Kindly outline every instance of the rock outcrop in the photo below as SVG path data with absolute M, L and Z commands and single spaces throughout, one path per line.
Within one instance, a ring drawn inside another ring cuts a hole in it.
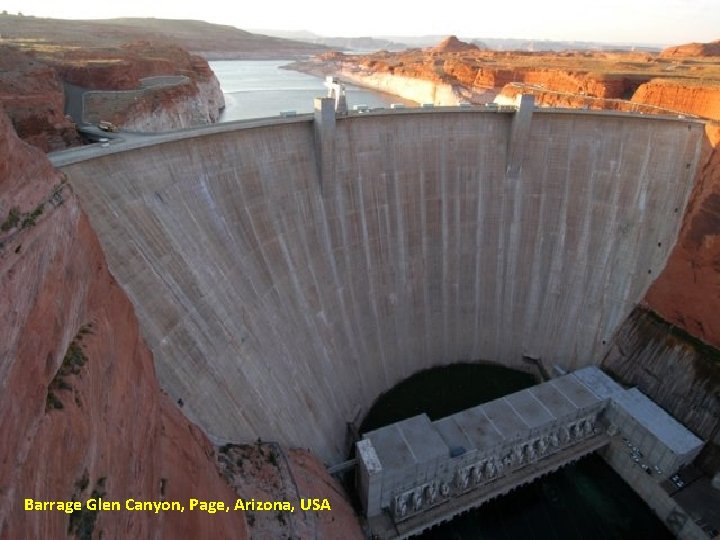
M 64 81 L 77 87 L 91 91 L 85 94 L 83 103 L 82 120 L 94 123 L 103 120 L 128 130 L 152 132 L 165 131 L 216 122 L 224 105 L 224 97 L 217 79 L 205 60 L 178 47 L 148 42 L 137 42 L 106 50 L 92 50 L 66 51 L 61 58 L 51 57 L 51 61 Z
M 92 123 L 108 121 L 125 130 L 141 132 L 161 132 L 217 122 L 224 104 L 224 97 L 217 80 L 214 76 L 202 81 L 187 79 L 181 82 L 145 87 L 135 91 L 107 91 L 86 93 L 84 101 L 84 121 Z
M 720 40 L 716 40 L 708 43 L 691 43 L 670 47 L 663 50 L 659 55 L 663 57 L 699 57 L 720 56 Z
M 473 44 L 460 41 L 456 36 L 452 35 L 443 40 L 437 45 L 430 50 L 441 53 L 452 52 L 458 52 L 475 51 L 480 50 L 478 46 Z
M 619 330 L 612 348 L 605 357 L 603 365 L 625 383 L 636 386 L 642 391 L 653 396 L 657 402 L 690 429 L 705 439 L 716 437 L 716 443 L 720 445 L 720 432 L 716 433 L 720 411 L 720 365 L 717 361 L 717 352 L 693 339 L 645 308 L 637 308 Z
M 218 81 L 206 61 L 176 46 L 139 42 L 112 48 L 80 48 L 59 44 L 53 47 L 29 47 L 24 52 L 9 46 L 0 46 L 0 100 L 21 138 L 47 152 L 82 143 L 74 124 L 65 114 L 66 107 L 78 123 L 108 121 L 128 130 L 158 132 L 217 122 L 224 105 L 224 97 Z
M 693 338 L 646 309 L 638 308 L 627 319 L 616 335 L 613 346 L 604 359 L 603 366 L 616 376 L 623 383 L 637 387 L 704 440 L 710 441 L 701 462 L 710 471 L 720 471 L 720 353 Z
M 132 305 L 107 269 L 101 247 L 69 185 L 40 152 L 17 139 L 7 118 L 0 114 L 0 296 L 3 309 L 0 320 L 0 464 L 0 538 L 58 538 L 70 533 L 116 538 L 185 537 L 244 538 L 247 534 L 243 512 L 211 516 L 196 512 L 82 512 L 70 516 L 62 512 L 31 512 L 23 510 L 23 499 L 84 501 L 93 495 L 124 503 L 125 499 L 181 501 L 185 506 L 189 497 L 232 501 L 237 496 L 219 475 L 214 462 L 214 449 L 199 429 L 189 423 L 157 385 L 151 354 L 140 336 Z
M 440 103 L 437 99 L 434 104 L 449 105 L 462 101 L 481 103 L 491 101 L 499 93 L 505 94 L 509 85 L 524 85 L 538 92 L 559 92 L 570 96 L 603 99 L 626 99 L 643 83 L 652 77 L 639 66 L 648 66 L 660 74 L 666 65 L 655 65 L 655 58 L 647 54 L 631 53 L 584 53 L 576 52 L 556 53 L 504 52 L 484 50 L 474 44 L 464 43 L 452 35 L 435 47 L 423 50 L 415 49 L 394 53 L 383 51 L 363 56 L 323 55 L 313 62 L 298 62 L 293 65 L 296 70 L 314 73 L 320 72 L 343 76 L 360 85 L 381 89 L 411 99 L 415 99 L 404 90 L 412 85 L 408 81 L 451 88 L 457 99 Z M 377 84 L 379 79 L 384 81 L 382 85 Z M 393 77 L 403 82 L 393 82 Z
M 347 540 L 360 539 L 364 537 L 360 528 L 360 523 L 338 482 L 330 477 L 320 462 L 308 451 L 301 449 L 289 449 L 288 454 L 288 461 L 297 490 L 301 497 L 327 497 L 332 504 L 332 512 L 314 512 L 314 516 L 310 513 L 305 513 L 312 521 L 312 527 L 309 531 L 315 530 L 315 538 L 324 539 L 342 538 Z
M 64 114 L 64 94 L 62 82 L 53 68 L 16 50 L 12 47 L 0 45 L 0 109 L 4 109 L 9 116 L 17 132 L 24 140 L 46 151 L 50 151 L 81 144 L 73 123 Z
M 303 538 L 359 540 L 363 538 L 359 521 L 339 483 L 329 475 L 320 462 L 310 452 L 300 449 L 285 451 L 279 444 L 258 442 L 254 444 L 226 445 L 220 448 L 219 461 L 224 476 L 237 492 L 245 495 L 244 504 L 253 501 L 287 501 L 294 510 L 247 510 L 249 529 L 253 538 Z
M 677 111 L 713 119 L 720 120 L 720 85 L 706 84 L 659 79 L 654 79 L 639 86 L 637 90 L 632 97 L 631 102 L 636 103 L 654 105 Z
M 440 106 L 455 105 L 464 100 L 459 88 L 445 82 L 421 79 L 400 75 L 395 75 L 384 73 L 376 73 L 364 72 L 350 68 L 339 71 L 341 78 L 359 85 L 379 91 L 396 95 L 404 99 L 418 103 L 429 103 Z

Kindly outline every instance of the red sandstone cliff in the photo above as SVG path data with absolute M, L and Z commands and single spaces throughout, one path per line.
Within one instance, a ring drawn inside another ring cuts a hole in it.
M 696 182 L 676 245 L 665 269 L 648 292 L 645 300 L 646 304 L 665 319 L 715 347 L 720 347 L 720 124 L 710 122 L 706 127 L 706 142 L 700 160 Z M 632 103 L 647 103 L 720 121 L 720 85 L 691 84 L 662 80 L 653 80 L 641 86 L 632 98 Z
M 0 45 L 0 109 L 5 109 L 19 135 L 28 142 L 46 151 L 54 150 L 81 144 L 73 123 L 64 116 L 64 95 L 62 83 L 53 69 L 38 60 L 30 58 L 11 47 Z
M 320 463 L 309 452 L 299 449 L 293 449 L 288 452 L 289 463 L 298 493 L 302 496 L 316 496 L 312 494 L 321 494 L 332 502 L 332 512 L 315 512 L 307 515 L 310 526 L 305 525 L 306 530 L 315 532 L 315 537 L 328 539 L 341 538 L 345 540 L 360 539 L 364 537 L 360 528 L 359 520 L 354 514 L 350 505 L 345 502 L 345 495 L 336 481 L 330 478 Z
M 665 269 L 648 291 L 645 301 L 655 311 L 667 320 L 716 347 L 720 347 L 720 126 L 709 124 L 706 129 L 707 143 L 700 161 L 700 169 L 678 240 Z
M 46 151 L 52 151 L 81 143 L 73 123 L 64 114 L 66 102 L 64 83 L 80 87 L 69 94 L 70 107 L 76 119 L 94 123 L 104 119 L 129 130 L 144 131 L 163 131 L 216 122 L 224 105 L 224 97 L 216 77 L 205 60 L 173 45 L 152 43 L 145 41 L 110 48 L 81 48 L 59 44 L 49 47 L 27 47 L 22 50 L 8 46 L 0 46 L 0 101 L 21 137 L 28 142 Z M 80 95 L 83 89 L 92 91 L 92 99 L 85 98 L 85 113 L 81 115 Z M 183 82 L 157 83 L 161 78 L 174 78 Z M 148 78 L 155 78 L 148 84 Z
M 209 514 L 188 511 L 188 499 L 221 500 L 232 506 L 237 498 L 253 494 L 234 490 L 219 472 L 216 450 L 198 428 L 189 422 L 158 386 L 150 351 L 142 340 L 131 303 L 108 271 L 100 244 L 63 174 L 53 169 L 41 151 L 17 139 L 6 116 L 0 113 L 0 306 L 0 479 L 0 539 L 77 537 L 110 538 L 246 538 L 252 533 L 246 511 Z M 293 479 L 295 497 L 330 498 L 333 510 L 319 515 L 299 512 L 288 521 L 297 523 L 297 538 L 361 538 L 359 523 L 339 487 L 316 458 L 304 451 L 289 450 L 284 477 Z M 187 511 L 163 513 L 116 511 L 74 513 L 72 517 L 62 512 L 26 512 L 23 504 L 25 497 L 41 501 L 81 501 L 100 496 L 107 501 L 180 501 Z M 248 467 L 239 477 L 243 486 L 263 483 Z
M 316 74 L 321 73 L 340 74 L 359 84 L 375 87 L 378 79 L 385 79 L 387 89 L 408 87 L 407 83 L 401 85 L 390 82 L 393 77 L 419 80 L 437 85 L 450 85 L 463 100 L 480 103 L 490 100 L 504 87 L 512 83 L 531 85 L 534 89 L 605 99 L 619 99 L 629 97 L 639 85 L 651 78 L 650 72 L 662 73 L 670 61 L 657 63 L 655 58 L 646 54 L 630 53 L 554 53 L 502 52 L 482 50 L 473 45 L 462 42 L 451 36 L 435 47 L 421 51 L 416 49 L 395 53 L 383 51 L 363 56 L 348 56 L 337 54 L 326 54 L 313 61 L 295 63 L 295 69 Z M 403 97 L 413 100 L 412 96 L 401 93 Z
M 257 443 L 242 445 L 226 445 L 220 448 L 220 464 L 224 475 L 237 491 L 245 494 L 246 500 L 275 501 L 287 501 L 295 507 L 294 513 L 263 512 L 247 511 L 250 534 L 254 538 L 303 538 L 357 540 L 363 538 L 359 521 L 338 482 L 329 476 L 324 467 L 309 451 L 294 449 L 287 451 L 275 443 Z M 326 498 L 330 509 L 301 511 L 301 499 L 317 499 L 322 508 L 322 501 Z
M 54 67 L 63 81 L 86 90 L 93 90 L 93 99 L 85 98 L 84 121 L 95 122 L 102 120 L 109 121 L 126 129 L 140 131 L 164 131 L 217 122 L 224 105 L 224 97 L 217 79 L 205 60 L 173 45 L 143 41 L 123 45 L 119 47 L 99 49 L 65 49 L 62 54 L 37 51 L 33 53 Z M 181 83 L 146 85 L 146 78 L 172 77 L 185 80 Z
M 716 120 L 720 120 L 720 85 L 707 84 L 657 79 L 653 79 L 639 87 L 630 100 L 634 103 L 639 103 L 655 105 L 686 113 L 697 115 Z
M 430 50 L 441 53 L 450 52 L 458 52 L 475 51 L 479 50 L 479 47 L 473 44 L 461 41 L 454 35 L 443 40 L 437 45 Z
M 232 500 L 237 496 L 219 476 L 214 463 L 212 446 L 197 428 L 188 422 L 157 386 L 151 355 L 140 335 L 131 304 L 108 271 L 100 245 L 69 186 L 41 153 L 18 140 L 3 114 L 0 119 L 0 214 L 2 223 L 0 257 L 0 385 L 0 538 L 64 538 L 72 520 L 60 512 L 24 512 L 22 499 L 53 500 L 86 500 L 95 489 L 108 500 L 186 500 L 190 497 Z M 102 531 L 104 538 L 246 537 L 246 528 L 243 513 L 208 516 L 194 512 L 160 514 L 121 511 L 98 513 L 95 522 L 89 512 L 74 522 L 75 529 Z
M 720 40 L 707 43 L 691 43 L 670 47 L 663 50 L 660 54 L 663 57 L 695 57 L 720 56 Z

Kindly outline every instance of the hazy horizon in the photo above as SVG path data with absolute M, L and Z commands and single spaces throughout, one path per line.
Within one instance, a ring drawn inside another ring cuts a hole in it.
M 637 0 L 631 4 L 620 0 L 607 0 L 600 5 L 589 6 L 582 2 L 563 0 L 551 0 L 543 4 L 528 0 L 517 0 L 510 4 L 481 6 L 466 0 L 461 0 L 449 9 L 435 11 L 424 8 L 410 9 L 404 4 L 368 0 L 360 6 L 340 6 L 336 3 L 324 2 L 307 5 L 291 2 L 231 7 L 217 0 L 209 0 L 201 4 L 161 0 L 150 3 L 138 0 L 128 0 L 121 3 L 104 2 L 67 4 L 42 0 L 7 0 L 0 8 L 11 13 L 63 19 L 100 19 L 124 17 L 150 17 L 172 19 L 192 19 L 234 26 L 242 30 L 261 29 L 290 32 L 306 31 L 326 37 L 411 37 L 433 35 L 456 35 L 471 38 L 572 41 L 646 45 L 674 44 L 712 41 L 720 38 L 720 11 L 715 0 Z
M 676 45 L 677 43 L 613 41 L 583 40 L 563 40 L 548 38 L 538 38 L 534 36 L 494 36 L 446 34 L 385 34 L 381 35 L 369 34 L 346 36 L 338 36 L 322 35 L 302 29 L 298 30 L 286 30 L 274 28 L 243 28 L 243 30 L 253 33 L 262 34 L 296 40 L 311 39 L 359 39 L 368 38 L 393 41 L 412 46 L 414 42 L 434 39 L 433 44 L 452 35 L 462 40 L 512 41 L 574 43 L 601 43 L 606 45 L 652 47 L 656 47 Z

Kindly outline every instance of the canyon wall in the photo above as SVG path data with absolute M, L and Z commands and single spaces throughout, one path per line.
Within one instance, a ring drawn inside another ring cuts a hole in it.
M 158 47 L 153 44 L 142 42 L 127 45 L 105 52 L 102 56 L 105 62 L 94 62 L 92 57 L 101 54 L 90 52 L 88 58 L 81 57 L 72 63 L 65 62 L 58 65 L 59 73 L 67 83 L 88 90 L 83 97 L 82 121 L 93 123 L 108 121 L 128 131 L 153 132 L 170 131 L 193 126 L 217 122 L 224 105 L 224 96 L 216 77 L 205 60 L 176 47 Z
M 682 58 L 693 57 L 711 57 L 713 56 L 720 57 L 720 40 L 714 40 L 716 41 L 705 43 L 689 43 L 666 48 L 660 54 L 661 57 L 678 57 Z
M 158 386 L 152 356 L 141 335 L 131 302 L 109 272 L 101 246 L 64 174 L 52 168 L 43 153 L 18 140 L 4 114 L 0 118 L 0 175 L 0 304 L 6 307 L 0 315 L 0 440 L 0 539 L 77 537 L 138 538 L 246 538 L 254 533 L 254 518 L 242 511 L 210 515 L 196 511 L 159 513 L 136 511 L 76 512 L 71 516 L 60 511 L 32 512 L 24 510 L 24 498 L 40 501 L 82 501 L 99 496 L 108 501 L 179 501 L 187 508 L 189 498 L 220 500 L 232 505 L 237 497 L 253 497 L 254 491 L 236 490 L 222 477 L 216 459 L 218 452 L 198 427 L 189 422 L 177 406 Z M 360 526 L 338 483 L 327 474 L 322 463 L 307 451 L 277 447 L 286 459 L 295 488 L 294 498 L 329 498 L 333 511 L 318 514 L 299 511 L 285 519 L 298 522 L 303 538 L 361 537 Z M 245 486 L 264 481 L 247 468 L 241 476 Z M 277 513 L 272 512 L 271 522 L 278 523 Z
M 697 341 L 692 341 L 688 336 L 645 308 L 637 308 L 619 330 L 616 340 L 602 364 L 623 381 L 654 397 L 657 403 L 703 439 L 716 438 L 715 442 L 720 444 L 720 434 L 717 430 L 720 417 L 720 366 L 717 352 Z
M 328 461 L 342 458 L 345 426 L 357 407 L 367 409 L 382 391 L 422 368 L 464 360 L 487 359 L 513 366 L 523 365 L 523 355 L 552 360 L 571 369 L 601 361 L 615 332 L 664 266 L 679 229 L 704 134 L 702 124 L 689 121 L 575 112 L 534 114 L 527 139 L 511 138 L 513 114 L 458 110 L 376 113 L 339 119 L 334 140 L 334 175 L 319 181 L 312 124 L 307 119 L 277 120 L 241 128 L 226 125 L 199 129 L 127 151 L 118 145 L 94 158 L 63 165 L 99 233 L 113 272 L 133 301 L 164 387 L 207 432 L 226 440 L 274 439 L 311 448 Z
M 720 121 L 720 85 L 705 85 L 691 82 L 685 83 L 659 79 L 655 79 L 641 85 L 633 95 L 630 102 L 637 103 L 655 105 Z
M 640 83 L 625 78 L 553 69 L 510 69 L 474 66 L 455 58 L 440 60 L 441 67 L 435 68 L 432 64 L 415 68 L 404 66 L 387 66 L 372 62 L 368 63 L 338 62 L 331 73 L 359 85 L 394 94 L 421 103 L 433 103 L 437 105 L 455 105 L 461 102 L 483 103 L 490 101 L 505 86 L 513 83 L 546 87 L 554 93 L 571 93 L 578 97 L 586 96 L 602 99 L 620 99 Z
M 311 60 L 292 64 L 292 68 L 315 74 L 339 75 L 360 85 L 384 90 L 415 101 L 433 103 L 437 105 L 453 105 L 461 101 L 484 103 L 490 101 L 504 87 L 511 84 L 526 85 L 538 89 L 589 96 L 604 99 L 620 99 L 629 97 L 639 85 L 652 77 L 637 68 L 652 62 L 653 58 L 646 55 L 620 54 L 621 55 L 567 53 L 556 55 L 545 53 L 531 54 L 479 51 L 477 47 L 457 41 L 463 50 L 448 51 L 441 47 L 430 50 L 411 50 L 395 53 L 383 51 L 363 56 L 348 56 L 338 52 L 325 54 Z M 625 68 L 626 72 L 616 73 L 607 68 L 616 64 Z M 444 94 L 447 88 L 453 91 L 446 97 L 433 99 L 438 91 Z
M 382 73 L 364 73 L 360 71 L 348 69 L 340 72 L 341 78 L 361 86 L 387 93 L 393 94 L 418 103 L 431 103 L 435 105 L 456 105 L 463 100 L 460 93 L 452 85 L 440 82 Z
M 65 109 L 77 123 L 108 121 L 130 131 L 160 132 L 217 122 L 224 105 L 224 96 L 217 79 L 205 60 L 175 46 L 139 42 L 108 49 L 71 47 L 59 45 L 21 50 L 0 44 L 0 104 L 11 119 L 14 127 L 21 138 L 47 152 L 82 144 L 73 120 L 65 116 Z M 172 79 L 184 81 L 180 85 Z
M 621 327 L 602 365 L 617 377 L 623 383 L 638 387 L 641 391 L 652 397 L 657 403 L 700 437 L 711 442 L 706 449 L 704 463 L 710 470 L 720 471 L 720 353 L 663 320 L 647 309 L 637 308 Z
M 616 77 L 590 73 L 553 69 L 554 68 L 534 69 L 521 68 L 513 69 L 508 69 L 488 67 L 480 67 L 472 82 L 473 86 L 498 89 L 508 84 L 515 83 L 541 86 L 553 91 L 579 94 L 606 99 L 613 99 L 622 98 L 629 88 L 633 87 L 634 83 L 622 77 Z
M 64 116 L 64 95 L 62 82 L 51 67 L 20 53 L 11 47 L 0 45 L 0 115 L 3 109 L 9 117 L 16 131 L 23 139 L 47 152 L 81 144 L 73 123 Z
M 186 504 L 188 497 L 234 500 L 237 496 L 220 477 L 214 463 L 214 449 L 198 428 L 189 423 L 157 385 L 151 353 L 141 337 L 131 303 L 107 269 L 102 249 L 65 176 L 52 168 L 42 152 L 21 142 L 13 133 L 7 118 L 0 114 L 0 214 L 3 224 L 0 234 L 0 299 L 4 309 L 0 316 L 0 477 L 0 538 L 60 538 L 69 533 L 102 535 L 107 538 L 194 537 L 245 538 L 246 528 L 243 512 L 212 516 L 195 512 L 156 514 L 145 512 L 86 512 L 73 518 L 61 512 L 25 512 L 23 498 L 42 500 L 86 500 L 94 490 L 108 500 L 181 500 Z
M 513 103 L 516 96 L 520 94 L 531 94 L 535 96 L 536 104 L 540 106 L 568 108 L 614 110 L 633 112 L 641 112 L 645 114 L 688 114 L 720 121 L 720 86 L 706 85 L 654 79 L 638 86 L 629 100 L 603 96 L 595 96 L 588 92 L 579 93 L 571 90 L 563 90 L 561 85 L 557 85 L 554 81 L 544 87 L 526 86 L 527 82 L 508 82 L 500 91 L 495 101 L 499 103 Z
M 224 97 L 214 74 L 211 78 L 201 81 L 186 80 L 182 82 L 146 87 L 136 90 L 106 91 L 87 91 L 83 97 L 83 121 L 95 124 L 101 121 L 108 121 L 127 131 L 148 132 L 162 132 L 217 122 L 224 105 Z
M 649 290 L 645 300 L 651 308 L 665 319 L 715 347 L 720 349 L 720 125 L 708 124 L 706 128 L 706 136 L 697 179 L 679 237 L 665 270 Z
M 657 105 L 612 98 L 600 98 L 582 94 L 539 88 L 522 84 L 513 83 L 505 85 L 494 98 L 493 102 L 500 105 L 515 105 L 517 96 L 525 94 L 529 94 L 534 96 L 536 106 L 540 107 L 618 111 L 645 114 L 677 115 L 678 110 Z
M 324 466 L 308 451 L 298 448 L 287 450 L 276 443 L 264 443 L 259 441 L 251 444 L 235 445 L 228 444 L 220 447 L 219 460 L 223 475 L 238 493 L 244 493 L 247 500 L 254 499 L 260 501 L 287 501 L 297 509 L 295 513 L 262 512 L 246 511 L 252 538 L 273 540 L 281 538 L 298 539 L 327 539 L 360 540 L 364 538 L 359 519 L 347 500 L 347 496 L 337 481 L 329 476 Z M 326 497 L 332 511 L 301 511 L 302 499 L 322 501 Z

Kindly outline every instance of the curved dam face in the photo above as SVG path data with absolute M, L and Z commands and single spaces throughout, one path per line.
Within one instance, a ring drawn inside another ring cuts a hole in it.
M 379 394 L 420 369 L 465 360 L 483 359 L 519 367 L 525 355 L 573 368 L 601 362 L 615 331 L 662 269 L 676 237 L 694 176 L 704 126 L 693 122 L 612 114 L 535 112 L 520 155 L 514 149 L 512 113 L 425 112 L 338 117 L 334 137 L 334 176 L 320 179 L 312 120 L 298 119 L 250 127 L 205 128 L 175 140 L 86 159 L 63 167 L 100 237 L 113 273 L 132 299 L 145 336 L 154 354 L 161 384 L 210 435 L 233 441 L 261 438 L 310 448 L 329 461 L 342 457 L 346 424 L 358 406 L 366 411 Z

